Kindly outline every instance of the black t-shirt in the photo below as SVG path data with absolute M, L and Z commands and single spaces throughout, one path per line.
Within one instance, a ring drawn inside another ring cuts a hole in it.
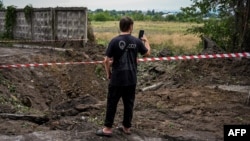
M 112 69 L 112 73 L 110 83 L 111 85 L 122 86 L 136 85 L 137 81 L 137 59 L 138 53 L 139 53 L 143 55 L 144 54 L 148 51 L 147 49 L 144 45 L 141 40 L 129 34 L 125 35 L 120 35 L 112 39 L 106 51 L 106 56 L 110 58 L 113 58 Z

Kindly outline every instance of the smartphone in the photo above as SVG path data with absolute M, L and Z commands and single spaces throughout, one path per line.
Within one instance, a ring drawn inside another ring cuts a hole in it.
M 144 30 L 140 30 L 139 33 L 139 34 L 138 38 L 141 39 L 142 38 L 144 34 Z

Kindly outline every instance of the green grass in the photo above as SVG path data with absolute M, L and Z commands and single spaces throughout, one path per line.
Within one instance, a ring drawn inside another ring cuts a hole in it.
M 185 53 L 189 54 L 198 52 L 201 40 L 200 38 L 192 34 L 188 34 L 187 35 L 186 30 L 194 26 L 200 26 L 197 24 L 192 23 L 170 22 L 156 22 L 148 21 L 144 22 L 140 21 L 135 21 L 134 24 L 134 29 L 132 35 L 136 37 L 138 36 L 139 30 L 143 29 L 145 32 L 145 34 L 149 40 L 152 48 L 158 50 L 160 50 L 167 47 L 168 48 L 172 49 L 175 54 L 180 54 Z M 105 22 L 91 22 L 97 42 L 106 46 L 107 46 L 110 40 L 114 37 L 118 35 L 119 35 L 119 22 L 117 21 L 107 21 Z

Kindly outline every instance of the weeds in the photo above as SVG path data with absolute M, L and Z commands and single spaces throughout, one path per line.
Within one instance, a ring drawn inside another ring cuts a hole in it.
M 0 72 L 0 84 L 7 87 L 10 93 L 15 93 L 16 91 L 16 86 L 8 80 L 4 78 L 4 77 Z
M 23 128 L 30 128 L 30 125 L 28 123 L 24 122 L 21 124 L 22 129 Z
M 102 77 L 103 69 L 102 65 L 98 64 L 95 69 L 95 73 L 97 76 L 97 77 L 101 78 Z
M 10 81 L 5 78 L 1 73 L 0 71 L 0 85 L 1 85 L 7 88 L 9 93 L 8 92 L 5 96 L 4 93 L 5 92 L 0 91 L 0 104 L 7 104 L 12 105 L 17 113 L 26 113 L 30 112 L 30 108 L 26 106 L 24 106 L 20 100 L 18 98 L 17 87 Z
M 88 122 L 94 123 L 96 125 L 103 125 L 103 120 L 102 120 L 97 117 L 90 118 L 92 117 L 88 118 Z
M 103 120 L 105 116 L 105 110 L 103 110 L 100 114 L 100 116 L 96 117 L 90 117 L 88 118 L 88 122 L 94 123 L 95 125 L 99 126 L 104 124 L 104 121 Z

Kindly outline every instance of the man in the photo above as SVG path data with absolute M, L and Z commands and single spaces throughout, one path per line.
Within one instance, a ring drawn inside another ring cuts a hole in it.
M 107 78 L 110 79 L 108 91 L 106 115 L 104 123 L 104 128 L 96 131 L 96 135 L 105 136 L 112 136 L 112 128 L 114 121 L 115 116 L 118 102 L 120 98 L 122 98 L 124 107 L 124 112 L 122 126 L 116 128 L 127 134 L 131 133 L 130 129 L 132 125 L 133 110 L 135 97 L 135 93 L 137 81 L 137 59 L 138 53 L 145 56 L 150 56 L 150 46 L 147 38 L 144 35 L 141 39 L 131 36 L 133 29 L 133 20 L 128 17 L 123 17 L 120 21 L 119 26 L 121 31 L 120 35 L 116 37 L 111 40 L 108 47 L 106 51 L 106 56 L 104 60 L 105 70 L 106 70 Z M 112 69 L 111 71 L 110 63 L 112 60 Z

